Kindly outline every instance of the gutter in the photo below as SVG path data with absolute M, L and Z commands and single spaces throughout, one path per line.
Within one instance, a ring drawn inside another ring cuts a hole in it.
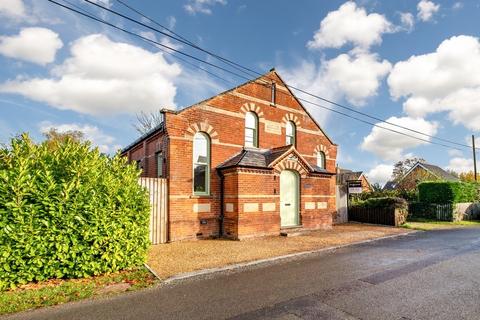
M 219 237 L 223 237 L 224 233 L 224 176 L 221 170 L 217 170 L 217 174 L 219 175 L 220 179 L 220 207 L 219 226 Z

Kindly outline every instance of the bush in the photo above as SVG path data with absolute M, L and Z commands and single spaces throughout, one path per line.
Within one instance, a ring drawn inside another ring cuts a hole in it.
M 408 201 L 416 201 L 418 198 L 418 192 L 415 190 L 407 191 L 409 190 L 379 190 L 381 191 L 364 192 L 360 194 L 352 195 L 352 201 L 355 202 L 359 200 L 366 200 L 372 198 L 383 198 L 387 197 L 391 198 L 395 197 L 396 198 L 402 198 Z
M 441 204 L 467 202 L 474 202 L 478 200 L 478 196 L 477 185 L 473 183 L 442 181 L 436 181 L 432 182 L 423 182 L 418 185 L 419 193 L 419 200 L 420 202 Z
M 379 198 L 372 198 L 362 201 L 357 202 L 355 205 L 360 207 L 367 208 L 397 208 L 406 209 L 408 208 L 408 204 L 406 200 L 402 198 L 394 197 L 383 197 Z
M 349 216 L 349 220 L 367 223 L 392 225 L 397 226 L 405 223 L 408 213 L 408 204 L 405 199 L 394 197 L 384 197 L 380 198 L 371 198 L 364 201 L 360 201 L 350 207 L 348 212 Z
M 111 272 L 143 264 L 148 246 L 148 230 L 149 206 L 146 194 L 137 181 L 140 172 L 132 165 L 127 165 L 126 160 L 119 156 L 109 157 L 92 148 L 89 143 L 84 143 L 69 139 L 62 141 L 46 141 L 40 144 L 34 144 L 26 134 L 11 140 L 11 146 L 0 148 L 0 290 L 33 281 L 39 281 L 54 278 L 76 278 Z

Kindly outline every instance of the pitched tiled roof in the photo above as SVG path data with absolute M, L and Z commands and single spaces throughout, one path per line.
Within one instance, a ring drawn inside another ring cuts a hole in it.
M 268 165 L 284 154 L 288 150 L 292 147 L 290 146 L 284 146 L 282 147 L 266 150 L 244 148 L 240 152 L 217 167 L 219 169 L 236 166 L 254 167 L 261 168 L 268 168 Z
M 396 183 L 393 181 L 387 181 L 383 187 L 383 190 L 394 190 L 396 186 Z
M 231 158 L 226 161 L 218 166 L 217 169 L 223 169 L 237 166 L 242 167 L 266 168 L 270 168 L 269 165 L 283 155 L 289 150 L 291 149 L 292 145 L 290 145 L 280 147 L 267 150 L 263 150 L 255 149 L 245 148 Z M 326 170 L 310 164 L 314 172 L 321 173 L 328 173 Z
M 338 170 L 337 177 L 337 184 L 343 185 L 347 183 L 347 181 L 349 181 L 358 180 L 361 176 L 363 173 L 363 171 L 359 171 L 355 172 L 351 170 L 339 168 Z
M 240 152 L 217 167 L 219 169 L 236 166 L 242 166 L 253 167 L 264 168 L 268 167 L 268 165 L 264 152 L 258 150 L 244 149 L 240 151 Z
M 454 176 L 441 168 L 435 165 L 430 164 L 426 163 L 421 163 L 420 165 L 424 167 L 433 174 L 437 176 L 438 178 L 449 181 L 457 181 L 460 179 L 459 178 Z

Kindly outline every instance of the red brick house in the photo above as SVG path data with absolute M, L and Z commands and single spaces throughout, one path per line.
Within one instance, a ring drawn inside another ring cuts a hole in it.
M 123 154 L 143 169 L 142 176 L 167 178 L 169 186 L 168 232 L 170 241 L 193 238 L 220 236 L 238 239 L 264 235 L 277 235 L 284 229 L 309 229 L 330 228 L 335 210 L 335 174 L 337 147 L 323 131 L 300 102 L 286 86 L 278 74 L 272 69 L 268 74 L 179 111 L 162 110 L 163 123 L 138 139 L 123 150 Z

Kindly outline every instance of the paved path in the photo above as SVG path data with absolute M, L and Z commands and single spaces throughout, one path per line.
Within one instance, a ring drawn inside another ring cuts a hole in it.
M 106 299 L 74 303 L 15 315 L 7 319 L 232 319 L 437 319 L 480 319 L 480 228 L 469 228 L 417 233 L 394 239 L 388 239 L 339 249 L 333 252 L 314 254 L 301 258 L 188 280 L 138 292 Z

